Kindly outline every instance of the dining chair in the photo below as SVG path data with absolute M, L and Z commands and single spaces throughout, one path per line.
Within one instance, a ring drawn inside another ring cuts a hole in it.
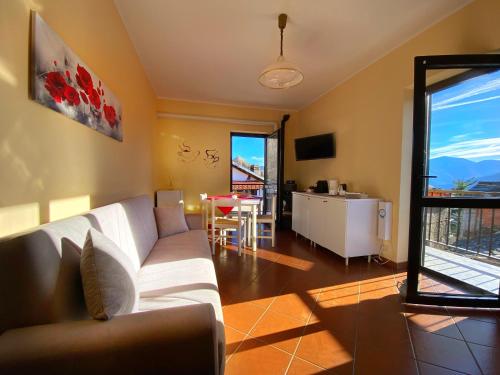
M 223 199 L 209 199 L 211 208 L 210 217 L 210 228 L 212 243 L 212 253 L 215 254 L 215 246 L 217 242 L 220 242 L 221 246 L 225 244 L 228 238 L 235 238 L 230 233 L 236 232 L 236 235 L 238 247 L 238 255 L 241 255 L 242 249 L 244 246 L 246 240 L 245 221 L 242 216 L 241 205 L 241 200 L 237 198 L 225 198 Z M 233 207 L 237 213 L 236 217 L 226 217 L 228 216 L 221 217 L 216 215 L 217 207 Z
M 271 204 L 271 214 L 257 214 L 257 238 L 271 239 L 271 244 L 273 248 L 275 245 L 275 241 L 276 219 L 276 195 L 273 194 Z M 271 227 L 268 229 L 264 226 L 268 225 Z

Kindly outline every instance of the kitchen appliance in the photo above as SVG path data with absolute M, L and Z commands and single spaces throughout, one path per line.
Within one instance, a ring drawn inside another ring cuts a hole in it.
M 392 203 L 387 201 L 380 201 L 378 204 L 378 238 L 382 240 L 390 240 L 391 238 L 392 211 Z
M 333 179 L 328 181 L 328 194 L 331 195 L 337 195 L 338 193 L 339 185 L 338 180 Z
M 329 189 L 327 180 L 318 180 L 314 191 L 316 193 L 328 193 Z

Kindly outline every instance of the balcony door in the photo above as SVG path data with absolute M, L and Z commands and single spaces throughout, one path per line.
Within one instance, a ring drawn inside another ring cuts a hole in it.
M 262 198 L 262 210 L 266 213 L 270 213 L 272 206 L 272 202 L 273 196 L 276 196 L 277 203 L 276 212 L 279 219 L 279 213 L 278 206 L 280 190 L 281 170 L 280 157 L 282 153 L 281 148 L 281 129 L 269 134 L 231 132 L 230 192 L 234 192 L 251 194 L 258 197 Z
M 407 302 L 416 303 L 480 307 L 499 307 L 500 265 L 500 55 L 457 55 L 453 56 L 427 56 L 415 58 L 414 95 L 414 114 L 412 180 Z

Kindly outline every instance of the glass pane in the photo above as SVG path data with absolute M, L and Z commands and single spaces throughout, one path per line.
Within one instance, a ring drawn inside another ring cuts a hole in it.
M 421 263 L 423 269 L 419 277 L 419 291 L 429 293 L 442 293 L 458 295 L 491 296 L 498 296 L 500 280 L 500 209 L 485 208 L 483 209 L 426 207 L 424 211 L 423 226 L 422 230 L 424 240 Z
M 232 152 L 231 159 L 231 174 L 232 178 L 231 183 L 231 191 L 250 194 L 262 197 L 264 189 L 264 181 L 265 169 L 264 165 L 265 145 L 265 139 L 261 136 L 246 136 L 231 135 L 231 146 Z
M 424 196 L 455 197 L 500 197 L 500 115 L 500 70 L 462 69 L 448 69 L 444 70 L 431 70 L 427 72 L 427 81 L 428 119 L 426 161 L 427 176 L 424 191 Z
M 272 197 L 277 194 L 278 190 L 278 167 L 279 162 L 278 157 L 279 148 L 278 146 L 279 138 L 279 133 L 275 132 L 266 138 L 266 159 L 265 163 L 266 167 L 266 171 L 265 192 L 266 190 L 265 209 L 266 213 L 270 213 L 272 206 Z

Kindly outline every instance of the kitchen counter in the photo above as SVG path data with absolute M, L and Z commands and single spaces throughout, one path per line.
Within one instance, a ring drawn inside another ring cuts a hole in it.
M 347 201 L 356 200 L 374 200 L 378 201 L 380 199 L 370 197 L 366 198 L 354 197 L 349 197 L 337 195 L 334 196 L 327 193 L 319 193 L 297 192 L 293 192 L 293 194 L 297 194 L 302 195 L 313 197 L 324 198 L 342 200 L 349 200 Z

